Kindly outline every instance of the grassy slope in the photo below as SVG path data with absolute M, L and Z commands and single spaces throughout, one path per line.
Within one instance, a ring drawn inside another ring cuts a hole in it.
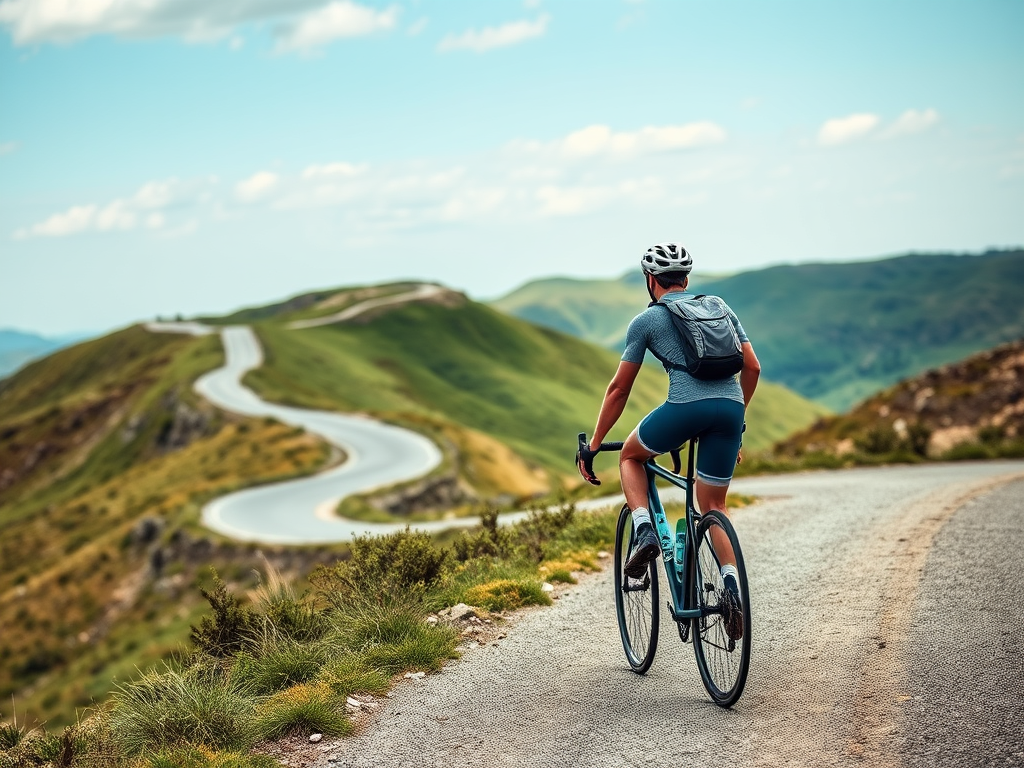
M 417 414 L 464 425 L 498 439 L 529 460 L 557 473 L 570 473 L 575 432 L 591 431 L 605 388 L 617 364 L 617 355 L 565 335 L 540 328 L 471 302 L 455 308 L 420 303 L 394 309 L 365 324 L 350 323 L 292 332 L 273 322 L 257 326 L 268 355 L 263 368 L 250 374 L 246 380 L 266 398 L 303 406 L 367 411 L 385 415 Z M 756 451 L 814 420 L 824 410 L 779 387 L 765 384 L 752 405 L 747 446 Z M 647 411 L 664 400 L 666 381 L 659 366 L 648 364 L 640 376 L 627 409 L 613 437 L 623 438 Z
M 835 409 L 845 409 L 864 397 L 903 378 L 1020 336 L 1024 331 L 1024 305 L 1018 297 L 1024 282 L 1024 252 L 1018 250 L 974 256 L 914 255 L 871 262 L 782 266 L 716 279 L 694 279 L 693 289 L 721 294 L 739 314 L 756 347 L 767 377 Z M 569 289 L 556 280 L 530 284 L 494 303 L 498 306 L 528 319 L 618 347 L 628 321 L 647 299 L 634 278 L 613 281 L 584 281 Z M 599 331 L 586 319 L 591 305 L 605 315 Z M 609 334 L 608 326 L 618 324 L 619 334 Z M 634 293 L 637 303 L 628 305 Z
M 347 323 L 293 332 L 273 323 L 256 327 L 268 353 L 264 367 L 247 376 L 247 382 L 268 399 L 305 406 L 365 411 L 387 416 L 418 415 L 463 425 L 498 439 L 524 458 L 559 474 L 570 474 L 575 432 L 592 429 L 598 405 L 616 364 L 616 355 L 571 337 L 533 326 L 479 304 L 468 302 L 453 308 L 429 304 L 411 304 L 386 312 L 366 324 Z M 620 436 L 664 395 L 656 376 L 646 375 L 638 382 L 636 395 L 621 423 Z
M 321 465 L 327 456 L 325 445 L 284 425 L 256 420 L 225 420 L 207 407 L 208 427 L 185 448 L 160 447 L 159 438 L 182 405 L 205 412 L 190 388 L 195 377 L 223 361 L 218 339 L 152 334 L 135 327 L 62 351 L 30 365 L 0 385 L 0 467 L 22 466 L 40 444 L 50 447 L 34 470 L 19 476 L 0 495 L 0 699 L 10 702 L 10 693 L 17 693 L 18 711 L 32 719 L 73 719 L 75 709 L 108 692 L 111 678 L 158 660 L 183 641 L 201 601 L 191 585 L 196 569 L 181 571 L 182 583 L 160 589 L 147 577 L 148 548 L 130 545 L 130 533 L 141 516 L 162 518 L 170 529 L 194 524 L 202 500 L 252 482 L 307 472 Z

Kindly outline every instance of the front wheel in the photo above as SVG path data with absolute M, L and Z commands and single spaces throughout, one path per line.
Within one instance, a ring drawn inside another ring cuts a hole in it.
M 657 558 L 651 561 L 647 571 L 642 578 L 630 578 L 624 573 L 623 568 L 630 555 L 633 535 L 633 524 L 630 510 L 625 504 L 620 513 L 616 531 L 614 574 L 615 602 L 620 635 L 627 660 L 633 671 L 639 674 L 646 673 L 653 661 L 658 641 L 659 603 L 659 588 L 657 574 Z
M 703 516 L 696 530 L 695 605 L 701 608 L 702 615 L 693 620 L 693 639 L 697 663 L 704 686 L 715 703 L 728 708 L 738 700 L 743 690 L 749 666 L 751 627 L 747 580 L 742 554 L 737 536 L 729 519 L 720 511 L 712 510 Z M 721 541 L 727 536 L 735 556 L 739 594 L 735 595 L 726 588 L 720 570 L 720 563 L 712 542 L 712 533 L 716 531 L 715 537 Z

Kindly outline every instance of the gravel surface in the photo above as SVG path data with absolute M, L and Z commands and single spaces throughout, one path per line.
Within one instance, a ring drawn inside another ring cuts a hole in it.
M 321 742 L 289 757 L 287 765 L 327 766 L 644 766 L 670 763 L 743 766 L 900 765 L 900 749 L 929 743 L 950 724 L 938 699 L 915 699 L 906 691 L 932 691 L 942 682 L 929 676 L 907 680 L 905 658 L 932 654 L 917 637 L 934 612 L 933 579 L 927 577 L 916 600 L 923 570 L 949 571 L 927 559 L 933 539 L 946 521 L 972 497 L 1024 472 L 1024 461 L 864 469 L 747 479 L 733 484 L 737 491 L 761 495 L 763 502 L 733 514 L 744 548 L 752 594 L 753 648 L 750 676 L 742 699 L 728 712 L 711 704 L 700 682 L 690 645 L 681 645 L 671 622 L 664 620 L 657 658 L 647 676 L 636 676 L 625 666 L 615 621 L 610 571 L 590 577 L 550 608 L 530 611 L 514 620 L 505 639 L 472 650 L 438 674 L 399 683 L 381 711 L 355 737 Z M 969 632 L 992 632 L 975 618 L 979 605 L 989 605 L 987 584 L 969 604 L 958 605 L 952 614 L 943 600 L 941 624 L 952 639 Z M 1011 622 L 1020 627 L 1020 570 L 1009 574 L 1006 588 Z M 971 684 L 947 676 L 949 696 L 960 697 Z M 954 737 L 982 748 L 981 735 L 965 728 Z M 1012 700 L 995 730 L 1012 721 Z M 913 741 L 900 736 L 901 728 L 920 728 Z M 1019 483 L 997 498 L 1021 494 Z M 926 719 L 913 714 L 919 705 L 932 714 Z M 966 569 L 965 578 L 977 577 L 977 567 Z M 994 654 L 997 646 L 991 642 L 981 650 Z
M 940 765 L 951 768 L 973 766 L 1024 766 L 1024 640 L 1021 635 L 1024 595 L 1024 481 L 1003 486 L 964 505 L 936 537 L 923 574 L 920 596 L 912 617 L 907 656 L 908 700 L 900 726 L 906 765 L 911 768 Z

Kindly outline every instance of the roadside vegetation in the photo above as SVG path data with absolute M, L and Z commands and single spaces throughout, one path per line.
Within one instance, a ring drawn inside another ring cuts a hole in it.
M 32 729 L 11 721 L 0 727 L 0 768 L 18 765 L 141 767 L 275 766 L 260 746 L 279 737 L 300 734 L 346 735 L 352 728 L 350 696 L 368 700 L 383 695 L 403 672 L 432 672 L 459 655 L 459 624 L 437 616 L 443 609 L 463 602 L 474 606 L 479 616 L 499 624 L 507 611 L 552 602 L 544 583 L 574 583 L 582 573 L 599 569 L 603 551 L 611 548 L 616 512 L 580 513 L 570 504 L 552 511 L 537 511 L 513 526 L 497 526 L 497 512 L 487 512 L 479 529 L 448 536 L 446 544 L 409 530 L 390 535 L 355 539 L 344 558 L 314 570 L 300 596 L 278 572 L 268 568 L 260 583 L 247 594 L 240 594 L 216 573 L 202 592 L 209 609 L 192 625 L 190 646 L 114 688 L 108 701 L 81 715 L 81 719 L 62 730 Z
M 204 501 L 242 486 L 310 473 L 333 458 L 329 446 L 301 431 L 273 421 L 227 417 L 202 402 L 190 389 L 196 376 L 222 363 L 219 340 L 154 333 L 134 327 L 58 352 L 29 366 L 0 384 L 0 656 L 0 712 L 10 717 L 13 695 L 25 722 L 48 721 L 53 727 L 73 723 L 75 710 L 105 697 L 114 678 L 122 679 L 172 653 L 203 609 L 195 585 L 203 580 L 199 564 L 218 554 L 228 569 L 257 559 L 246 547 L 191 544 L 200 537 L 198 513 Z

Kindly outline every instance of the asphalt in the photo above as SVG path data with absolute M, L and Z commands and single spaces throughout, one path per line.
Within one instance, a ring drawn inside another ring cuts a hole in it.
M 232 326 L 221 331 L 227 361 L 223 367 L 202 376 L 194 387 L 203 397 L 224 410 L 255 417 L 271 417 L 287 424 L 297 425 L 343 449 L 347 459 L 339 466 L 315 476 L 243 490 L 214 500 L 203 509 L 203 522 L 211 529 L 240 540 L 273 543 L 299 544 L 344 541 L 364 532 L 381 533 L 401 527 L 351 521 L 332 514 L 338 502 L 346 496 L 400 483 L 426 474 L 440 463 L 443 455 L 434 443 L 417 433 L 357 415 L 309 410 L 268 403 L 241 383 L 242 376 L 262 363 L 262 352 L 257 338 L 249 326 Z
M 865 469 L 746 479 L 735 484 L 736 490 L 761 496 L 761 502 L 733 514 L 744 548 L 751 590 L 753 646 L 750 674 L 744 695 L 731 711 L 711 704 L 699 680 L 691 647 L 680 643 L 673 624 L 663 619 L 658 656 L 646 677 L 633 674 L 625 664 L 615 621 L 610 572 L 591 576 L 549 608 L 531 610 L 511 621 L 505 639 L 470 650 L 438 674 L 400 682 L 379 712 L 355 737 L 322 742 L 290 757 L 292 766 L 533 766 L 542 767 L 686 765 L 761 766 L 945 765 L 942 745 L 958 742 L 959 765 L 1022 765 L 1011 749 L 1021 717 L 1013 675 L 1019 668 L 1022 581 L 1018 545 L 1012 558 L 972 561 L 945 544 L 982 536 L 977 552 L 1000 552 L 1000 530 L 1010 528 L 1019 542 L 1021 482 L 991 494 L 992 503 L 1019 510 L 986 533 L 968 523 L 974 514 L 963 504 L 1014 476 L 1024 478 L 1024 461 Z M 993 600 L 988 568 L 1005 569 L 1004 597 Z M 1003 607 L 998 631 L 979 619 L 993 621 L 993 602 Z M 940 650 L 929 648 L 922 637 L 949 644 Z M 977 653 L 963 653 L 964 638 L 971 638 Z M 973 706 L 988 701 L 998 704 L 993 710 Z M 944 582 L 954 569 L 958 581 Z M 1003 761 L 986 763 L 991 753 Z
M 919 598 L 911 620 L 907 659 L 907 703 L 897 724 L 907 768 L 995 766 L 1024 766 L 1024 638 L 1022 634 L 1024 603 L 1024 482 L 1015 482 L 971 501 L 962 507 L 936 537 L 925 566 Z

